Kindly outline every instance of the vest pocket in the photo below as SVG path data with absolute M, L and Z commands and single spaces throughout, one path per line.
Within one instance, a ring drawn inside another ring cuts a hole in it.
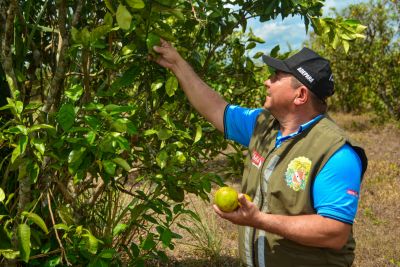
M 296 192 L 289 189 L 281 188 L 277 190 L 276 191 L 271 188 L 270 201 L 269 199 L 270 209 L 272 213 L 295 214 L 299 211 L 293 209 L 296 205 L 299 193 L 300 192 Z

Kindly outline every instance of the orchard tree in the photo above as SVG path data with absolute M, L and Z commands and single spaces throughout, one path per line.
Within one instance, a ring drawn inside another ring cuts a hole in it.
M 323 1 L 285 0 L 281 1 L 163 0 L 118 0 L 90 1 L 6 0 L 0 2 L 0 49 L 1 57 L 0 80 L 1 103 L 0 162 L 0 264 L 16 265 L 23 261 L 32 265 L 121 265 L 142 266 L 147 259 L 167 260 L 165 249 L 174 249 L 174 240 L 181 237 L 170 229 L 179 216 L 186 214 L 198 220 L 198 216 L 186 207 L 185 194 L 191 193 L 207 200 L 213 183 L 223 184 L 223 180 L 216 175 L 202 172 L 205 163 L 213 158 L 226 148 L 227 142 L 191 108 L 179 87 L 177 80 L 169 71 L 148 60 L 150 54 L 156 56 L 150 47 L 161 37 L 173 43 L 201 77 L 228 100 L 242 103 L 247 98 L 252 101 L 251 92 L 260 87 L 260 69 L 246 53 L 262 40 L 247 30 L 247 19 L 257 17 L 264 22 L 283 16 L 302 15 L 307 30 L 310 24 L 321 34 L 327 34 L 327 42 L 348 45 L 348 41 L 356 39 L 363 29 L 352 20 L 320 18 Z M 232 157 L 233 164 L 238 164 L 241 157 Z M 344 29 L 352 33 L 351 37 L 342 33 Z
M 398 1 L 380 0 L 372 0 L 367 3 L 362 3 L 355 5 L 351 5 L 340 13 L 335 12 L 337 17 L 344 16 L 349 16 L 358 20 L 367 27 L 365 31 L 365 38 L 356 41 L 351 48 L 347 48 L 348 53 L 341 52 L 347 47 L 342 47 L 336 50 L 331 47 L 324 45 L 325 39 L 321 37 L 314 36 L 310 41 L 313 47 L 318 50 L 333 62 L 333 70 L 335 74 L 335 83 L 337 93 L 331 98 L 333 107 L 338 110 L 355 112 L 372 111 L 384 118 L 391 117 L 400 120 L 400 41 L 399 36 L 400 14 L 400 6 Z

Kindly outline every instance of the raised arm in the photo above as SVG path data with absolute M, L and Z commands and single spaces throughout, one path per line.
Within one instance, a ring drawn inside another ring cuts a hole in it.
M 212 89 L 196 74 L 192 68 L 168 42 L 161 40 L 161 46 L 154 47 L 155 51 L 160 54 L 155 60 L 158 64 L 171 70 L 176 76 L 182 88 L 189 100 L 189 101 L 202 116 L 216 127 L 219 131 L 223 132 L 224 130 L 223 120 L 224 112 L 227 103 L 217 92 Z

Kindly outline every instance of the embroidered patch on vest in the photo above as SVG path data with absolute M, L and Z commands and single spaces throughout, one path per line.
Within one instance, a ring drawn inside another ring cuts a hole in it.
M 253 165 L 259 169 L 264 161 L 265 161 L 265 158 L 260 155 L 256 150 L 253 150 L 252 157 L 252 159 L 251 160 Z
M 304 157 L 298 157 L 294 159 L 289 163 L 289 164 L 285 174 L 285 178 L 287 185 L 295 191 L 304 190 L 308 180 L 312 162 L 308 158 Z

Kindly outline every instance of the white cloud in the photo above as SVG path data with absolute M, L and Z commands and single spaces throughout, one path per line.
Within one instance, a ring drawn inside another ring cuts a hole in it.
M 255 35 L 265 40 L 265 44 L 258 44 L 251 54 L 261 51 L 265 53 L 269 53 L 271 49 L 277 45 L 280 45 L 281 51 L 285 51 L 289 50 L 289 47 L 293 49 L 297 49 L 301 48 L 303 42 L 306 38 L 306 33 L 304 23 L 300 16 L 290 17 L 284 20 L 278 18 L 277 20 L 261 23 L 255 20 L 249 23 L 249 28 L 252 28 Z

